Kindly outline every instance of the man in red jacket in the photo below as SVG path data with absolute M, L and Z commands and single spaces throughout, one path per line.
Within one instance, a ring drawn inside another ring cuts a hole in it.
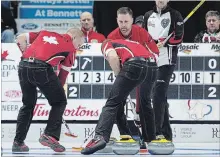
M 116 79 L 110 92 L 109 96 L 105 105 L 102 110 L 98 123 L 95 129 L 95 136 L 86 146 L 81 152 L 83 154 L 91 154 L 99 150 L 104 148 L 109 140 L 112 130 L 114 122 L 120 108 L 124 106 L 123 101 L 127 98 L 129 94 L 136 86 L 140 85 L 139 92 L 146 88 L 146 84 L 152 83 L 156 72 L 157 67 L 156 60 L 153 54 L 148 51 L 144 46 L 137 42 L 126 40 L 118 39 L 120 40 L 108 40 L 102 44 L 102 47 L 101 47 L 103 54 L 108 62 L 114 73 L 116 77 Z
M 93 30 L 94 24 L 94 20 L 91 13 L 87 12 L 83 12 L 80 17 L 81 26 L 82 26 L 81 30 L 83 31 L 85 38 L 85 42 L 90 43 L 101 43 L 105 40 L 105 36 L 101 34 L 94 31 Z
M 145 29 L 133 24 L 133 13 L 131 9 L 127 7 L 123 7 L 118 9 L 117 14 L 117 18 L 118 28 L 117 28 L 110 33 L 107 38 L 110 39 L 127 39 L 138 42 L 141 44 L 148 50 L 157 58 L 159 51 L 156 44 L 150 35 Z M 152 81 L 152 82 L 145 85 L 145 87 L 140 90 L 137 87 L 136 96 L 136 109 L 140 116 L 140 119 L 142 131 L 142 135 L 145 142 L 149 142 L 155 139 L 156 135 L 155 134 L 155 124 L 154 113 L 153 109 L 151 105 L 151 92 L 153 87 L 154 81 Z M 131 134 L 126 121 L 125 122 L 126 117 L 125 115 L 121 117 L 117 117 L 117 125 L 119 129 L 119 131 L 121 135 L 125 133 L 131 135 Z M 146 147 L 143 142 L 144 141 L 140 141 L 141 147 L 144 148 Z M 122 113 L 124 112 L 124 108 L 120 108 L 122 109 L 118 111 Z
M 12 152 L 25 152 L 30 151 L 28 147 L 24 142 L 30 126 L 33 116 L 33 111 L 36 104 L 37 98 L 37 87 L 42 91 L 51 106 L 51 110 L 49 116 L 48 122 L 43 135 L 40 137 L 39 141 L 43 146 L 48 146 L 56 152 L 61 152 L 65 151 L 65 147 L 59 144 L 59 140 L 61 131 L 62 117 L 67 104 L 67 101 L 63 86 L 65 83 L 68 74 L 71 68 L 74 63 L 76 53 L 76 49 L 83 44 L 84 40 L 83 33 L 78 29 L 72 28 L 67 31 L 67 34 L 60 34 L 53 32 L 43 31 L 37 32 L 33 32 L 22 34 L 17 37 L 17 43 L 23 53 L 19 65 L 18 73 L 19 77 L 20 85 L 22 93 L 22 99 L 23 105 L 20 109 L 17 120 L 16 134 L 14 140 L 12 148 Z M 58 76 L 56 74 L 52 68 L 60 63 L 61 65 L 61 69 Z M 31 45 L 28 47 L 29 43 Z

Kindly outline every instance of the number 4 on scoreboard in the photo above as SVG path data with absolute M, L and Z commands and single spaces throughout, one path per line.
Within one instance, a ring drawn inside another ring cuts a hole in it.
M 112 73 L 108 76 L 108 80 L 112 82 L 114 81 L 115 77 L 113 73 Z

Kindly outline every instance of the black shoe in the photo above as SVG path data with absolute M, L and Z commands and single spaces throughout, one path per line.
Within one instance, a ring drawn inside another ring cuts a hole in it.
M 86 147 L 81 150 L 81 154 L 87 155 L 95 153 L 95 152 L 104 148 L 105 148 L 106 144 L 106 142 L 103 137 L 104 136 L 97 135 L 85 146 Z
M 146 146 L 145 141 L 141 139 L 139 140 L 140 148 L 141 149 L 147 149 Z

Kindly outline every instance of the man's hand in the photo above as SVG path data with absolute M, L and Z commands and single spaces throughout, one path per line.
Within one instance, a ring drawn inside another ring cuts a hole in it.
M 161 48 L 165 45 L 161 42 L 158 42 L 157 45 L 158 48 Z
M 113 71 L 115 76 L 117 76 L 119 73 L 121 69 L 120 64 L 120 60 L 115 50 L 113 49 L 111 49 L 107 55 L 106 58 L 108 60 L 109 64 Z
M 219 42 L 220 42 L 220 33 L 218 33 L 216 37 L 216 41 Z
M 18 36 L 16 40 L 16 42 L 18 46 L 22 52 L 22 53 L 26 50 L 27 46 L 27 38 L 25 34 L 22 34 Z
M 17 44 L 22 52 L 22 53 L 26 50 L 27 46 L 27 43 L 25 42 L 18 43 L 20 42 L 17 43 Z

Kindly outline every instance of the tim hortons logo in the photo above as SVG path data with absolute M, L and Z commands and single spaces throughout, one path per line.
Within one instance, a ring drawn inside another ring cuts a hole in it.
M 82 107 L 80 104 L 79 106 L 73 109 L 70 109 L 66 108 L 64 112 L 64 116 L 79 117 L 97 117 L 99 116 L 99 112 L 98 109 L 93 110 L 89 109 L 85 108 L 87 107 Z M 46 109 L 45 106 L 47 105 L 43 104 L 36 104 L 33 114 L 36 117 L 40 117 L 49 116 L 49 109 Z

